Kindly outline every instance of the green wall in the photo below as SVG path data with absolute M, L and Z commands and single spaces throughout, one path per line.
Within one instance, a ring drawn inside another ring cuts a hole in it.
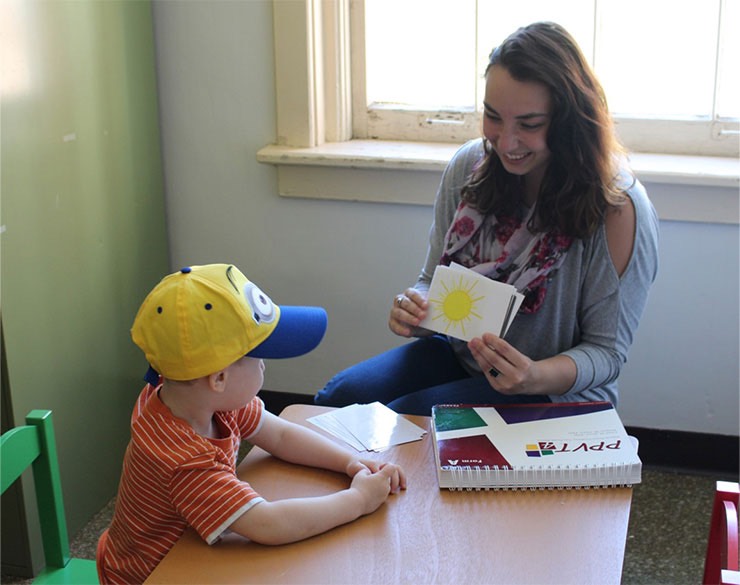
M 53 409 L 69 532 L 74 533 L 116 493 L 132 405 L 140 388 L 145 362 L 128 335 L 131 322 L 144 295 L 168 270 L 163 174 L 159 133 L 151 5 L 144 1 L 1 1 L 0 8 L 6 33 L 0 38 L 2 63 L 1 152 L 1 306 L 7 370 L 3 403 L 17 425 L 31 408 Z

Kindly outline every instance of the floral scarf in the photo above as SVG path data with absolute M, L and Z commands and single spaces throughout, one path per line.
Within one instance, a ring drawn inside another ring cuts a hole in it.
M 439 264 L 448 265 L 453 261 L 492 279 L 513 285 L 520 292 L 526 296 L 519 312 L 534 313 L 540 308 L 545 298 L 548 276 L 556 271 L 562 263 L 573 239 L 556 230 L 534 234 L 526 227 L 534 208 L 523 218 L 502 217 L 497 219 L 493 214 L 483 216 L 463 200 L 458 207 L 450 227 L 445 237 L 443 255 Z

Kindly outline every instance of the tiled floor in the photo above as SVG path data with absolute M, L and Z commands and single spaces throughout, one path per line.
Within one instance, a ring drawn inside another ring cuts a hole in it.
M 647 468 L 643 470 L 643 482 L 634 487 L 629 531 L 627 540 L 622 583 L 626 585 L 646 584 L 695 585 L 702 582 L 704 558 L 715 485 L 718 479 L 737 481 L 738 478 L 680 474 L 667 471 Z M 109 523 L 113 508 L 112 500 L 73 540 L 71 544 L 73 557 L 94 558 L 97 538 Z M 20 584 L 29 582 L 3 575 L 2 584 Z

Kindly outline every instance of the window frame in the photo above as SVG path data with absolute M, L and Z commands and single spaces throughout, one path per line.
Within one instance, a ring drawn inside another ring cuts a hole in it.
M 352 109 L 351 64 L 349 0 L 273 0 L 276 79 L 277 145 L 311 147 L 330 142 L 340 142 L 352 139 Z

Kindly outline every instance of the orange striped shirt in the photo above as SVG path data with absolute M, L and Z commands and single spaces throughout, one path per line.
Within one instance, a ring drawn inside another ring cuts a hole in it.
M 133 412 L 131 423 L 131 438 L 125 455 L 114 515 L 98 561 L 107 581 L 111 583 L 142 583 L 182 535 L 187 526 L 192 526 L 207 543 L 213 544 L 236 519 L 262 499 L 251 487 L 236 477 L 236 460 L 240 442 L 259 431 L 264 405 L 257 396 L 241 410 L 216 413 L 215 418 L 223 439 L 209 439 L 198 435 L 187 423 L 175 417 L 159 398 L 158 387 L 147 385 L 140 395 Z

